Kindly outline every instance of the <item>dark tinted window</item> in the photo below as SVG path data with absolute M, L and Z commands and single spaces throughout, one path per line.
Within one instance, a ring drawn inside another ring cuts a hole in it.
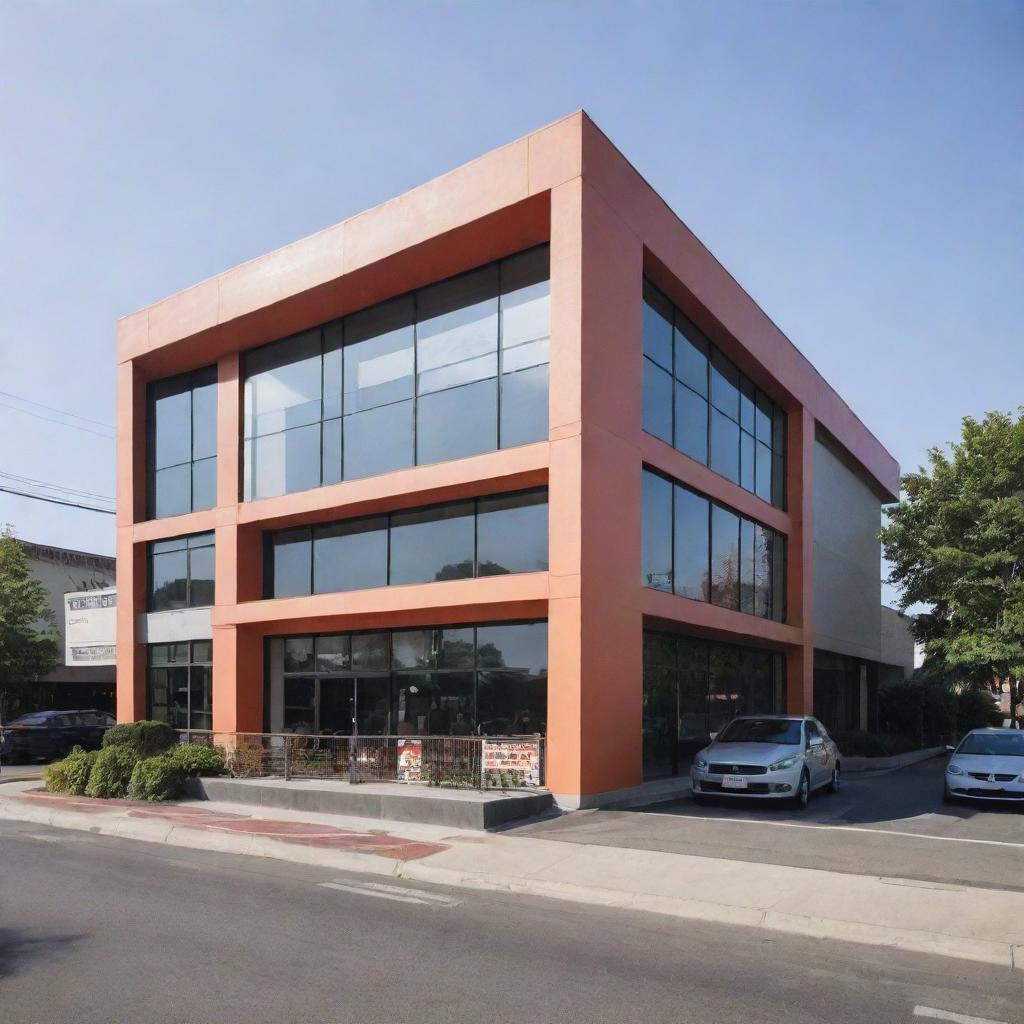
M 271 536 L 268 568 L 271 574 L 273 593 L 275 597 L 303 596 L 311 594 L 312 585 L 312 545 L 310 528 L 304 527 L 290 530 L 279 531 Z
M 148 718 L 166 722 L 178 729 L 208 730 L 212 728 L 212 700 L 211 641 L 194 641 L 190 643 L 149 645 L 149 662 L 147 689 Z
M 646 357 L 643 361 L 643 428 L 649 433 L 660 438 L 669 444 L 673 442 L 672 379 L 671 374 Z
M 481 498 L 477 504 L 477 575 L 483 576 L 525 572 L 546 571 L 548 567 L 548 511 L 547 492 L 534 491 L 516 495 Z
M 210 606 L 214 603 L 215 556 L 214 533 L 206 533 L 149 543 L 149 582 L 148 609 L 152 612 L 190 607 Z
M 709 503 L 706 498 L 685 488 L 675 487 L 675 592 L 683 596 L 704 601 L 708 600 L 709 592 Z
M 642 484 L 642 584 L 650 588 L 671 592 L 673 585 L 672 541 L 672 483 L 655 473 L 644 472 Z
M 387 586 L 388 550 L 387 517 L 375 517 L 347 522 L 341 522 L 318 527 L 314 530 L 314 592 L 321 593 Z
M 474 576 L 474 508 L 472 503 L 460 503 L 433 509 L 395 514 L 391 516 L 391 553 L 390 584 L 421 583 L 470 577 Z

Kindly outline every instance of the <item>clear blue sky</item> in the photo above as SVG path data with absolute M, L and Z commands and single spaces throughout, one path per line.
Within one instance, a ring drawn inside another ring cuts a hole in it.
M 906 467 L 921 464 L 928 446 L 955 438 L 961 417 L 1024 403 L 1024 144 L 1024 4 L 1005 2 L 806 3 L 796 2 L 387 2 L 102 2 L 1 0 L 0 31 L 0 390 L 111 424 L 114 416 L 114 338 L 116 318 L 210 275 L 351 215 L 583 106 Z M 109 439 L 35 419 L 6 406 L 23 404 L 0 394 L 0 471 L 112 496 L 114 445 Z M 0 494 L 0 516 L 28 540 L 113 552 L 113 519 Z

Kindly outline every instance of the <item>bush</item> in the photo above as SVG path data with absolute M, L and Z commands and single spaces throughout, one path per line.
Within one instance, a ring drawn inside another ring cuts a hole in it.
M 191 743 L 180 744 L 169 751 L 168 756 L 171 762 L 186 776 L 192 777 L 199 776 L 207 777 L 221 775 L 225 769 L 225 757 L 223 748 Z
M 957 727 L 958 739 L 973 729 L 1002 725 L 1002 715 L 988 691 L 971 688 L 960 693 L 957 700 Z
M 162 754 L 156 756 L 139 760 L 133 768 L 128 789 L 129 797 L 136 800 L 159 801 L 172 799 L 181 793 L 184 777 L 183 769 L 176 764 L 171 754 Z
M 178 743 L 178 735 L 175 729 L 167 723 L 156 721 L 142 721 L 134 723 L 120 723 L 110 728 L 104 735 L 102 744 L 103 748 L 116 747 L 127 747 L 133 749 L 141 759 L 162 753 Z
M 88 796 L 102 798 L 124 798 L 136 764 L 141 758 L 132 747 L 125 745 L 106 746 L 97 754 L 93 763 L 85 792 Z

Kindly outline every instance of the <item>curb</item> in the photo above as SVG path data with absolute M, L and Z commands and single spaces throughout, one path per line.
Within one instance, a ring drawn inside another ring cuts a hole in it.
M 902 754 L 876 758 L 856 757 L 842 757 L 843 773 L 864 776 L 883 774 L 912 766 L 942 756 L 946 751 L 945 746 L 912 751 Z
M 963 938 L 915 930 L 720 904 L 701 900 L 645 894 L 523 877 L 472 872 L 432 865 L 426 860 L 413 861 L 391 860 L 375 855 L 287 844 L 263 837 L 201 831 L 177 825 L 163 825 L 151 819 L 122 819 L 100 822 L 93 815 L 26 805 L 13 806 L 8 798 L 0 798 L 0 820 L 15 820 L 176 847 L 267 858 L 334 869 L 474 890 L 526 895 L 625 910 L 646 912 L 712 923 L 756 928 L 781 933 L 870 945 L 973 961 L 1024 971 L 1024 945 L 974 938 Z

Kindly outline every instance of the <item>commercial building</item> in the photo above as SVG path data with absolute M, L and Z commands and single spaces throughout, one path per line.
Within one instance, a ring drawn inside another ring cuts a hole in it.
M 868 670 L 880 658 L 879 508 L 898 491 L 898 465 L 853 412 L 581 111 L 382 205 L 135 313 L 118 323 L 118 718 L 151 716 L 227 731 L 312 730 L 388 734 L 545 733 L 547 784 L 570 807 L 675 771 L 718 724 L 738 711 L 811 710 L 831 684 L 815 665 L 825 655 Z
M 114 711 L 115 699 L 115 559 L 104 555 L 22 541 L 21 545 L 28 558 L 30 572 L 47 591 L 47 625 L 57 628 L 64 664 L 38 681 L 38 690 L 31 704 L 40 709 L 95 708 L 106 711 Z

